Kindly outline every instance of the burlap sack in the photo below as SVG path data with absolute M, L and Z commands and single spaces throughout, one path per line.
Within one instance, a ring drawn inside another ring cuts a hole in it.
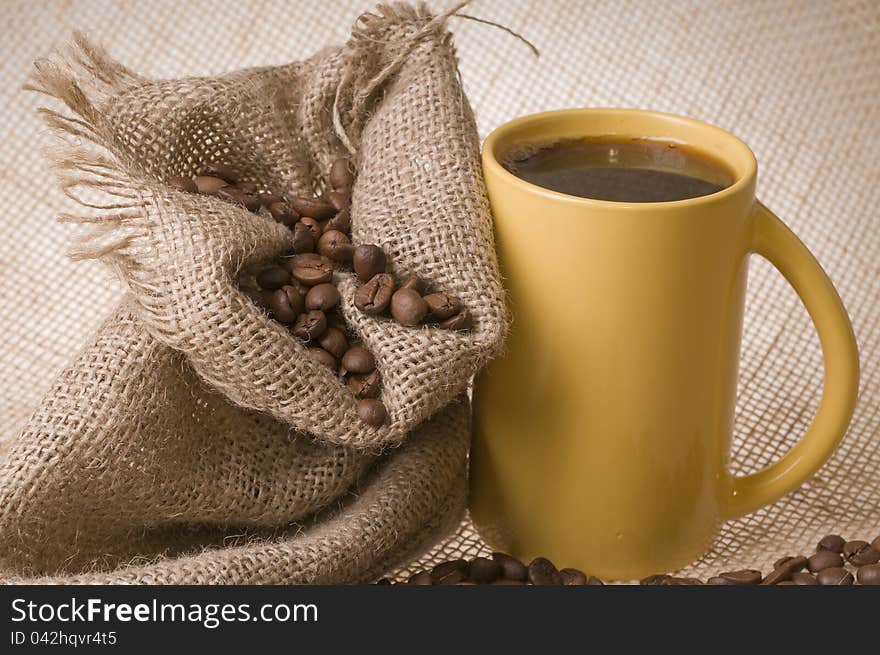
M 465 470 L 470 436 L 470 405 L 463 396 L 408 436 L 405 444 L 380 460 L 365 479 L 331 507 L 304 522 L 266 531 L 223 525 L 224 519 L 207 520 L 203 525 L 181 524 L 184 515 L 175 516 L 169 502 L 165 517 L 154 511 L 156 526 L 106 534 L 105 546 L 116 554 L 139 552 L 124 567 L 120 558 L 102 560 L 79 574 L 23 577 L 21 568 L 11 569 L 6 561 L 0 564 L 0 582 L 39 584 L 320 584 L 369 582 L 420 552 L 451 531 L 461 520 L 467 489 Z M 254 419 L 258 427 L 237 437 L 229 434 L 205 435 L 196 447 L 240 458 L 224 467 L 216 464 L 210 472 L 228 476 L 258 473 L 257 460 L 266 471 L 261 480 L 232 481 L 223 477 L 202 493 L 196 486 L 195 473 L 173 464 L 173 455 L 194 459 L 195 449 L 173 444 L 163 463 L 177 470 L 186 480 L 162 480 L 142 501 L 151 503 L 168 487 L 192 492 L 194 498 L 182 495 L 179 509 L 191 515 L 216 516 L 227 504 L 222 495 L 209 496 L 210 490 L 238 496 L 240 505 L 247 506 L 247 492 L 256 497 L 259 489 L 295 484 L 293 476 L 303 471 L 303 464 L 286 475 L 271 472 L 296 459 L 303 446 L 280 437 L 278 429 Z M 114 480 L 89 474 L 93 492 L 101 493 L 105 509 L 95 508 L 96 502 L 62 500 L 57 491 L 65 492 L 63 476 L 69 469 L 51 466 L 61 455 L 48 438 L 41 445 L 44 471 L 58 469 L 43 480 L 56 490 L 38 510 L 43 513 L 31 520 L 57 525 L 62 511 L 96 511 L 114 526 L 137 514 L 123 496 L 130 492 L 121 475 Z M 79 447 L 64 456 L 95 462 L 119 449 L 115 444 L 90 444 L 81 439 Z M 206 444 L 210 436 L 220 436 L 224 441 L 223 448 Z M 2 549 L 5 553 L 12 540 L 4 526 Z M 282 514 L 283 493 L 275 491 L 273 498 Z M 67 561 L 59 571 L 84 569 Z M 133 456 L 126 462 L 132 471 L 141 467 Z M 23 494 L 35 494 L 33 487 L 20 483 Z M 15 509 L 3 508 L 4 521 Z M 281 459 L 277 466 L 268 463 L 275 455 Z M 56 537 L 49 533 L 50 544 L 59 545 Z M 69 492 L 89 491 L 88 485 Z M 162 556 L 147 557 L 151 550 Z
M 362 17 L 346 45 L 285 66 L 244 70 L 214 78 L 153 81 L 135 75 L 80 37 L 68 52 L 37 64 L 32 87 L 64 101 L 70 112 L 43 111 L 47 122 L 67 139 L 50 157 L 68 194 L 81 202 L 82 212 L 61 219 L 93 226 L 74 243 L 73 257 L 102 259 L 116 271 L 131 293 L 88 348 L 61 376 L 12 448 L 0 473 L 0 568 L 31 574 L 55 574 L 122 566 L 138 557 L 181 556 L 158 566 L 118 574 L 127 581 L 352 581 L 377 572 L 417 546 L 462 511 L 465 431 L 462 402 L 416 433 L 418 442 L 392 455 L 360 501 L 300 540 L 182 555 L 258 528 L 282 527 L 340 499 L 384 446 L 400 444 L 406 435 L 464 392 L 472 376 L 500 347 L 505 326 L 502 289 L 493 250 L 490 219 L 479 168 L 476 128 L 458 79 L 454 51 L 443 21 L 420 8 L 396 5 Z M 224 162 L 261 187 L 303 195 L 320 189 L 332 159 L 349 153 L 359 170 L 352 205 L 353 241 L 381 244 L 398 276 L 416 272 L 435 288 L 459 296 L 474 318 L 469 332 L 405 328 L 387 319 L 366 317 L 353 307 L 354 281 L 340 273 L 344 317 L 376 357 L 390 420 L 381 428 L 368 427 L 353 414 L 354 398 L 331 372 L 308 356 L 305 347 L 238 289 L 239 275 L 287 250 L 292 234 L 270 218 L 209 197 L 188 195 L 165 186 L 167 176 L 194 174 L 207 163 Z M 362 512 L 370 514 L 369 529 L 356 523 Z

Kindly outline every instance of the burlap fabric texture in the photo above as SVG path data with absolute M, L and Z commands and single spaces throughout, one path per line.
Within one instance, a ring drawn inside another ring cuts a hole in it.
M 78 581 L 187 582 L 345 582 L 366 580 L 402 560 L 457 523 L 463 510 L 468 408 L 463 394 L 472 376 L 501 346 L 506 320 L 487 204 L 480 174 L 475 123 L 459 82 L 454 52 L 444 19 L 419 8 L 397 5 L 361 17 L 347 45 L 322 51 L 307 61 L 208 78 L 156 81 L 137 76 L 80 37 L 71 49 L 37 65 L 32 87 L 65 102 L 67 111 L 42 110 L 47 123 L 66 138 L 50 155 L 67 193 L 80 201 L 82 211 L 61 220 L 88 225 L 70 250 L 74 257 L 102 259 L 118 274 L 130 292 L 96 338 L 62 374 L 8 453 L 0 473 L 0 567 L 9 576 L 61 576 L 93 571 Z M 352 204 L 353 241 L 382 245 L 396 275 L 418 274 L 435 288 L 459 296 L 474 318 L 469 332 L 405 328 L 387 319 L 366 317 L 353 307 L 354 280 L 340 273 L 344 318 L 376 356 L 390 421 L 381 428 L 369 428 L 353 414 L 354 397 L 293 337 L 239 290 L 239 278 L 291 247 L 292 234 L 273 220 L 211 197 L 184 194 L 163 184 L 170 175 L 192 175 L 209 162 L 226 162 L 260 187 L 299 195 L 320 191 L 333 158 L 352 155 L 358 172 Z M 381 450 L 406 443 L 377 462 Z

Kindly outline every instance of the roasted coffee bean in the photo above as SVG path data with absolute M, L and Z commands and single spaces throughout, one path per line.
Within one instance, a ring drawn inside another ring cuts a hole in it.
M 340 300 L 340 296 L 339 292 L 335 286 L 329 283 L 324 283 L 311 287 L 305 298 L 305 305 L 308 310 L 321 310 L 327 312 L 336 306 Z
M 315 244 L 317 244 L 322 234 L 323 229 L 319 223 L 314 218 L 307 217 L 300 218 L 299 223 L 307 227 L 312 237 Z
M 294 335 L 305 341 L 309 341 L 321 337 L 327 328 L 327 322 L 325 314 L 320 311 L 316 310 L 303 313 L 299 316 L 294 324 L 293 331 Z
M 860 540 L 855 540 L 846 543 L 843 549 L 843 555 L 847 562 L 855 566 L 862 566 L 877 563 L 880 559 L 880 552 L 867 542 Z
M 382 273 L 375 276 L 366 283 L 357 289 L 354 295 L 354 303 L 357 308 L 369 315 L 378 315 L 385 311 L 389 305 L 394 291 L 394 281 L 392 275 Z
M 438 580 L 434 582 L 434 584 L 441 585 L 456 585 L 466 580 L 466 576 L 463 572 L 456 570 L 449 573 Z
M 224 181 L 230 184 L 236 184 L 238 176 L 237 171 L 233 168 L 231 166 L 219 163 L 211 163 L 202 168 L 200 174 L 202 176 L 210 176 L 222 179 Z
M 469 580 L 463 580 L 456 583 L 455 582 L 456 586 L 475 586 L 478 584 L 474 582 Z M 444 582 L 440 584 L 448 584 Z
M 244 205 L 244 193 L 236 186 L 228 185 L 216 190 L 215 196 L 225 201 L 235 204 Z
M 387 416 L 387 410 L 384 404 L 380 400 L 369 398 L 359 400 L 355 406 L 355 410 L 360 419 L 369 425 L 377 427 L 385 423 Z
M 460 312 L 462 308 L 461 302 L 457 297 L 442 293 L 435 293 L 424 296 L 424 300 L 428 307 L 432 319 L 438 321 L 444 321 L 452 317 Z
M 594 576 L 589 576 L 586 583 L 589 586 L 604 586 L 605 583 L 600 579 Z
M 329 181 L 331 186 L 336 189 L 352 186 L 354 179 L 350 159 L 342 157 L 337 159 L 332 163 L 329 175 Z
M 306 295 L 310 287 L 304 285 L 295 279 L 291 279 L 289 286 L 293 287 L 297 291 L 304 301 Z
M 715 576 L 708 579 L 706 584 L 715 586 L 718 585 L 727 585 L 731 584 L 724 578 Z
M 843 566 L 843 558 L 836 552 L 829 550 L 822 550 L 812 555 L 808 560 L 808 567 L 809 571 L 815 573 L 824 569 Z
M 385 272 L 386 266 L 386 256 L 382 249 L 375 245 L 369 244 L 363 244 L 356 247 L 353 256 L 353 267 L 360 281 L 365 283 L 372 279 L 375 275 Z
M 795 586 L 795 583 L 789 580 L 783 580 L 776 584 L 776 586 Z
M 224 180 L 218 177 L 212 176 L 195 176 L 193 181 L 197 188 L 199 193 L 210 195 L 214 195 L 221 189 L 228 186 L 228 183 Z
M 432 585 L 433 583 L 429 572 L 425 571 L 421 571 L 414 574 L 407 579 L 407 584 L 412 585 L 422 586 L 427 585 Z
M 349 373 L 364 374 L 369 373 L 375 369 L 375 358 L 369 351 L 360 346 L 353 346 L 346 351 L 342 358 L 342 365 Z
M 261 203 L 257 195 L 245 193 L 243 203 L 246 209 L 251 212 L 254 213 L 258 213 L 261 207 Z
M 464 330 L 469 328 L 471 324 L 471 318 L 467 309 L 462 309 L 459 313 L 438 324 L 440 328 L 452 330 Z
M 300 218 L 298 214 L 292 209 L 288 203 L 281 201 L 277 201 L 268 205 L 267 208 L 274 219 L 283 224 L 292 228 Z
M 802 586 L 813 585 L 818 585 L 816 578 L 812 574 L 805 572 L 797 572 L 792 575 L 791 580 L 794 584 Z
M 837 553 L 841 553 L 846 542 L 844 538 L 839 535 L 827 535 L 820 540 L 817 546 L 817 552 L 822 551 L 829 551 Z
M 766 577 L 761 580 L 760 585 L 764 586 L 777 585 L 783 582 L 791 579 L 792 572 L 784 566 L 774 568 Z
M 807 558 L 800 556 L 786 556 L 774 562 L 774 569 L 776 569 L 784 566 L 793 573 L 801 570 L 807 565 Z
M 293 254 L 311 253 L 314 249 L 315 245 L 311 230 L 301 222 L 296 222 L 293 226 Z
M 166 181 L 167 185 L 185 192 L 192 193 L 198 193 L 198 188 L 191 178 L 180 176 L 171 176 Z
M 428 312 L 428 305 L 416 291 L 406 288 L 400 288 L 392 296 L 390 305 L 392 317 L 399 323 L 404 326 L 412 327 L 418 325 Z
M 380 391 L 380 378 L 378 372 L 375 370 L 365 375 L 360 375 L 354 374 L 349 376 L 347 380 L 347 385 L 357 398 L 361 399 L 366 398 L 378 398 Z
M 265 268 L 258 273 L 256 277 L 256 282 L 262 289 L 269 290 L 273 290 L 278 289 L 287 284 L 291 281 L 290 273 L 279 265 L 272 265 Z
M 880 536 L 877 536 L 872 542 L 872 546 L 880 550 Z
M 282 197 L 274 193 L 264 193 L 259 195 L 260 200 L 264 207 L 269 208 L 269 206 L 276 202 L 284 202 Z
M 318 252 L 332 260 L 339 263 L 351 263 L 355 248 L 352 245 L 348 237 L 343 233 L 334 229 L 326 229 L 321 236 L 317 244 Z
M 313 198 L 305 197 L 296 197 L 290 203 L 294 210 L 304 217 L 309 217 L 317 221 L 325 220 L 330 218 L 336 213 L 336 209 L 325 199 L 318 197 Z
M 704 584 L 701 579 L 686 577 L 667 577 L 661 584 L 661 586 L 701 586 Z
M 393 583 L 392 582 L 389 578 L 385 577 L 379 580 L 374 584 L 379 585 L 390 585 Z
M 318 342 L 320 346 L 337 358 L 341 358 L 344 353 L 348 350 L 349 346 L 347 339 L 343 331 L 340 328 L 329 326 Z
M 422 279 L 415 275 L 409 275 L 404 280 L 400 287 L 414 290 L 421 295 L 427 287 Z
M 295 255 L 288 260 L 291 268 L 291 272 L 294 278 L 306 286 L 313 286 L 332 281 L 333 266 L 331 261 L 325 257 L 312 253 L 304 253 Z
M 528 570 L 526 566 L 516 558 L 501 552 L 493 552 L 492 557 L 494 561 L 498 562 L 501 568 L 503 576 L 508 579 L 516 581 L 526 581 L 528 578 Z
M 760 585 L 774 585 L 785 580 L 789 580 L 794 573 L 803 569 L 807 562 L 807 559 L 801 556 L 787 556 L 777 561 L 774 565 L 774 570 L 770 573 L 761 581 Z
M 562 584 L 562 579 L 557 569 L 553 563 L 544 557 L 539 557 L 532 560 L 528 567 L 528 573 L 529 581 L 534 585 L 558 585 Z
M 729 572 L 722 572 L 717 576 L 727 581 L 726 583 L 730 585 L 758 585 L 762 579 L 762 575 L 760 571 L 748 569 Z
M 639 584 L 643 586 L 659 586 L 663 584 L 670 576 L 666 574 L 654 574 L 641 579 Z
M 471 561 L 469 569 L 469 578 L 474 582 L 478 584 L 490 584 L 501 576 L 501 567 L 496 561 L 483 557 L 478 557 Z
M 335 191 L 331 191 L 326 196 L 326 200 L 335 208 L 337 212 L 349 208 L 350 201 L 348 195 Z
M 855 582 L 853 575 L 843 567 L 831 567 L 821 570 L 816 576 L 819 584 L 825 586 L 836 586 L 851 585 Z
M 858 569 L 857 576 L 858 582 L 863 585 L 875 586 L 880 585 L 880 564 L 870 564 L 868 565 L 862 566 Z
M 443 579 L 453 572 L 458 572 L 462 576 L 458 579 L 465 579 L 469 571 L 469 564 L 466 560 L 458 559 L 440 563 L 433 567 L 430 572 L 431 579 L 436 583 Z
M 349 209 L 345 209 L 338 212 L 334 217 L 327 221 L 324 227 L 324 230 L 336 230 L 345 234 L 349 233 L 351 228 L 350 211 Z
M 564 586 L 577 586 L 586 585 L 587 577 L 582 571 L 572 568 L 564 568 L 558 571 Z
M 217 190 L 216 197 L 231 203 L 243 206 L 250 211 L 254 212 L 258 211 L 261 205 L 257 197 L 246 193 L 236 186 L 226 186 Z
M 498 578 L 490 584 L 493 586 L 521 586 L 527 584 L 522 581 L 514 580 L 506 578 Z
M 273 316 L 280 322 L 287 324 L 294 323 L 299 315 L 304 309 L 304 304 L 303 299 L 295 287 L 289 285 L 285 285 L 271 293 L 268 304 Z
M 333 355 L 322 348 L 318 347 L 312 347 L 308 349 L 312 357 L 329 368 L 334 371 L 337 369 L 338 363 L 336 359 Z

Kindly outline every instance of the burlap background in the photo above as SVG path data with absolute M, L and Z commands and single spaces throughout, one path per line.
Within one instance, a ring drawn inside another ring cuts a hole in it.
M 591 2 L 478 0 L 466 11 L 523 32 L 543 51 L 540 60 L 502 31 L 467 21 L 453 20 L 464 82 L 483 136 L 500 123 L 519 114 L 567 106 L 638 106 L 693 115 L 734 131 L 754 148 L 760 165 L 759 196 L 799 234 L 828 270 L 853 318 L 863 361 L 862 393 L 850 433 L 831 462 L 805 486 L 773 506 L 725 526 L 716 545 L 693 572 L 744 565 L 766 568 L 778 553 L 802 549 L 827 530 L 866 537 L 880 532 L 880 331 L 880 165 L 880 6 L 873 2 Z M 180 2 L 117 3 L 106 0 L 13 1 L 5 3 L 0 76 L 3 219 L 0 223 L 0 456 L 60 369 L 117 302 L 121 291 L 110 275 L 95 263 L 72 263 L 62 257 L 68 232 L 53 221 L 54 213 L 71 208 L 57 190 L 37 146 L 46 140 L 34 111 L 40 100 L 19 90 L 33 62 L 81 28 L 133 68 L 155 77 L 210 74 L 250 65 L 275 64 L 306 56 L 320 46 L 344 40 L 357 14 L 371 7 L 366 2 Z M 819 345 L 804 309 L 782 278 L 762 261 L 754 261 L 750 280 L 734 459 L 737 472 L 751 472 L 778 457 L 805 429 L 819 400 L 822 368 Z M 442 553 L 477 553 L 482 547 L 465 524 L 453 540 L 441 546 Z

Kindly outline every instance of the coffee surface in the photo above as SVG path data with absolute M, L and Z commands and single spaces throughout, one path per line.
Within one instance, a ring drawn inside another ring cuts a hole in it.
M 506 169 L 523 180 L 554 191 L 591 199 L 624 202 L 665 202 L 705 196 L 721 190 L 733 183 L 734 175 L 722 164 L 695 149 L 677 143 L 645 139 L 625 139 L 609 137 L 564 140 L 541 146 L 525 146 L 504 163 Z

